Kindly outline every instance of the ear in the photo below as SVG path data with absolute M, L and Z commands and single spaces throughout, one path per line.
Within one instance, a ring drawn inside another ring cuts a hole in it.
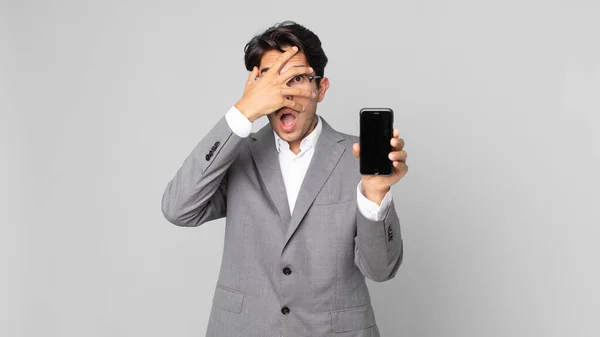
M 317 98 L 317 102 L 321 102 L 324 98 L 327 91 L 329 89 L 330 83 L 329 79 L 327 77 L 323 77 L 325 78 L 322 78 L 319 85 Z

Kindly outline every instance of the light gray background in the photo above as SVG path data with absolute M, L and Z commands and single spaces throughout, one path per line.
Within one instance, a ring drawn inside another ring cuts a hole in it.
M 0 2 L 1 220 L 0 336 L 203 336 L 221 259 L 224 220 L 193 229 L 176 228 L 161 217 L 160 202 L 164 188 L 191 149 L 241 95 L 247 74 L 243 66 L 243 46 L 252 36 L 276 22 L 293 18 L 318 33 L 331 63 L 325 70 L 333 85 L 318 111 L 338 130 L 357 134 L 359 109 L 368 106 L 392 107 L 409 155 L 410 173 L 392 190 L 403 226 L 405 260 L 396 278 L 386 283 L 369 283 L 382 336 L 598 336 L 599 293 L 600 161 L 600 6 L 597 1 L 484 1 L 466 0 L 326 2 L 246 1 L 23 1 Z

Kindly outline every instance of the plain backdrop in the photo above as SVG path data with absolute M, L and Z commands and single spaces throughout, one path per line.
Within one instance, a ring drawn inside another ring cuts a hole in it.
M 254 35 L 282 20 L 293 19 L 319 34 L 330 62 L 325 71 L 332 85 L 318 112 L 340 131 L 358 134 L 358 111 L 364 107 L 389 107 L 395 110 L 395 123 L 407 145 L 409 172 L 393 189 L 405 244 L 404 261 L 395 279 L 384 283 L 368 282 L 382 336 L 470 336 L 599 336 L 600 178 L 600 5 L 597 1 L 477 0 L 341 1 L 193 1 L 189 0 L 51 1 L 0 1 L 0 183 L 0 262 L 0 336 L 146 336 L 204 336 L 223 247 L 224 220 L 215 221 L 197 228 L 180 228 L 166 222 L 159 207 L 164 189 L 192 148 L 241 96 L 247 73 L 243 65 L 243 45 Z M 265 119 L 255 122 L 255 130 L 265 124 Z

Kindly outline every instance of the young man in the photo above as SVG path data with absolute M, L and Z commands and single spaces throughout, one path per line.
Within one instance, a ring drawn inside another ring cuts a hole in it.
M 405 145 L 396 129 L 391 143 L 395 150 L 388 155 L 395 169 L 392 176 L 361 177 L 358 167 L 360 151 L 357 137 L 337 132 L 317 113 L 317 103 L 323 100 L 330 84 L 324 73 L 327 58 L 316 35 L 301 25 L 286 22 L 270 28 L 250 41 L 245 47 L 245 64 L 250 72 L 242 98 L 225 114 L 192 151 L 165 189 L 161 210 L 170 222 L 179 226 L 199 226 L 209 221 L 225 217 L 226 223 L 223 257 L 206 335 L 210 337 L 247 337 L 306 336 L 375 337 L 380 336 L 364 277 L 380 282 L 393 278 L 401 264 L 403 248 L 399 222 L 389 188 L 407 173 Z M 255 133 L 251 133 L 252 122 L 266 115 L 270 123 Z

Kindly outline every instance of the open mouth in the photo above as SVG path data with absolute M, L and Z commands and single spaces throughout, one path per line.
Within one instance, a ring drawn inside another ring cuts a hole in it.
M 290 111 L 292 110 L 290 109 L 282 109 L 284 110 L 280 111 L 279 117 L 280 125 L 284 131 L 292 131 L 296 123 L 296 115 Z

